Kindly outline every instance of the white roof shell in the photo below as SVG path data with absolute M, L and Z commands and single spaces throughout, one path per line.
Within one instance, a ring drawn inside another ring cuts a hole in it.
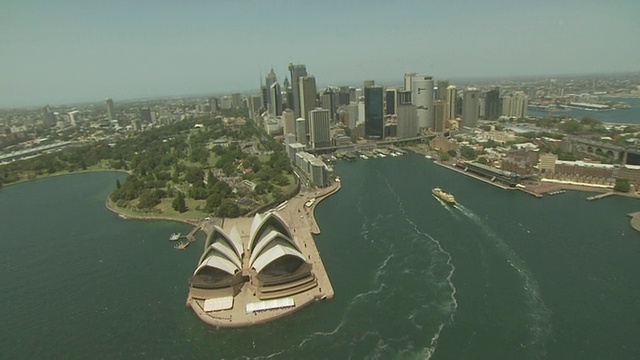
M 284 256 L 288 255 L 297 257 L 304 261 L 306 260 L 303 255 L 299 251 L 295 249 L 281 244 L 278 244 L 263 252 L 255 261 L 251 266 L 259 273 L 268 265 L 274 261 Z
M 194 272 L 194 276 L 201 270 L 206 267 L 210 267 L 219 269 L 224 271 L 230 274 L 230 275 L 234 275 L 237 271 L 241 270 L 236 265 L 227 259 L 222 255 L 218 253 L 215 253 L 208 257 L 198 266 Z

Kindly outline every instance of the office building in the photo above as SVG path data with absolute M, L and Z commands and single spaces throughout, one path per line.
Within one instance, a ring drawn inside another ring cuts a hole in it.
M 316 88 L 315 77 L 311 76 L 299 77 L 299 91 L 300 111 L 301 115 L 299 116 L 308 120 L 310 111 L 316 109 L 316 95 L 317 93 Z M 309 123 L 307 120 L 306 125 L 307 127 L 306 134 L 308 134 L 309 128 L 308 130 Z
M 387 89 L 385 93 L 385 114 L 387 115 L 391 115 L 396 114 L 397 104 L 397 95 L 398 93 L 396 89 Z
M 375 80 L 365 80 L 363 83 L 363 88 L 370 87 L 376 86 L 375 85 Z
M 258 95 L 253 95 L 248 98 L 248 104 L 249 116 L 253 119 L 261 115 L 262 101 L 262 96 Z
M 490 120 L 496 120 L 501 115 L 502 111 L 502 105 L 501 101 L 499 88 L 494 88 L 494 89 L 487 91 L 485 95 L 484 108 L 484 118 Z
M 269 112 L 273 117 L 282 115 L 282 95 L 281 88 L 278 82 L 274 82 L 270 87 L 269 96 L 270 101 L 269 108 Z
M 435 132 L 443 132 L 445 129 L 445 124 L 446 122 L 445 117 L 445 113 L 447 108 L 446 104 L 448 104 L 443 100 L 435 100 L 433 103 L 434 125 L 433 130 Z
M 374 86 L 364 88 L 364 108 L 365 116 L 364 120 L 365 124 L 365 137 L 372 139 L 383 139 L 383 133 L 384 120 L 383 111 L 383 89 L 379 86 Z
M 416 136 L 418 132 L 418 127 L 417 110 L 416 106 L 410 103 L 399 103 L 397 109 L 397 135 L 398 139 L 402 139 L 411 138 Z
M 243 104 L 242 99 L 242 95 L 239 93 L 235 93 L 231 94 L 231 106 L 233 109 L 237 109 L 241 108 Z
M 516 91 L 515 93 L 508 95 L 504 97 L 503 102 L 502 114 L 509 117 L 520 118 L 526 117 L 528 113 L 528 97 L 524 92 L 520 91 Z
M 152 123 L 151 112 L 150 108 L 146 107 L 145 107 L 141 109 L 140 114 L 140 119 L 142 124 L 148 124 Z
M 471 128 L 476 127 L 479 115 L 479 91 L 475 88 L 471 87 L 466 89 L 463 94 L 462 113 L 462 126 Z
M 306 77 L 307 73 L 305 65 L 299 64 L 295 65 L 290 62 L 288 68 L 290 72 L 292 93 L 293 95 L 293 107 L 294 113 L 296 118 L 304 117 L 301 112 L 300 97 L 300 90 L 299 81 L 300 77 Z
M 404 90 L 407 91 L 412 91 L 412 79 L 418 74 L 414 73 L 405 73 L 404 76 Z
M 433 117 L 432 113 L 433 111 L 432 107 L 433 101 L 433 79 L 429 76 L 416 76 L 411 79 L 412 95 L 412 100 L 414 105 L 416 105 L 418 114 L 418 126 L 420 130 L 431 129 L 433 128 Z
M 452 85 L 447 88 L 446 93 L 446 97 L 445 102 L 446 100 L 445 120 L 451 120 L 456 119 L 457 111 L 457 101 L 458 97 L 456 85 Z
M 397 104 L 412 104 L 412 102 L 411 91 L 407 90 L 403 90 L 401 91 L 397 91 Z
M 330 129 L 330 112 L 326 109 L 317 108 L 309 112 L 310 116 L 309 126 L 310 132 L 310 136 L 309 136 L 311 148 L 317 149 L 331 146 Z
M 306 145 L 307 143 L 307 130 L 306 120 L 303 118 L 297 118 L 295 123 L 296 133 L 297 142 Z
M 446 92 L 449 85 L 449 81 L 447 80 L 438 80 L 436 84 L 435 100 L 439 100 L 446 101 Z
M 108 97 L 105 101 L 106 108 L 107 112 L 107 115 L 110 121 L 113 121 L 115 118 L 115 113 L 113 100 L 109 98 Z
M 335 112 L 337 108 L 337 97 L 335 92 L 331 88 L 327 88 L 320 97 L 321 104 L 322 108 L 328 110 L 330 114 L 330 119 L 335 119 Z
M 267 75 L 265 81 L 266 79 L 266 88 L 268 91 L 265 104 L 267 108 L 268 107 L 270 106 L 272 102 L 271 97 L 271 92 L 270 90 L 273 84 L 277 82 L 277 77 L 272 67 Z
M 348 128 L 352 130 L 355 128 L 358 121 L 359 116 L 359 112 L 358 103 L 354 102 L 351 102 L 347 107 L 347 123 L 345 124 Z
M 283 131 L 285 135 L 288 134 L 294 134 L 296 133 L 295 124 L 295 119 L 293 110 L 289 109 L 285 109 L 282 113 Z
M 351 101 L 350 96 L 350 91 L 348 86 L 342 86 L 339 88 L 338 95 L 338 102 L 337 106 L 349 105 Z

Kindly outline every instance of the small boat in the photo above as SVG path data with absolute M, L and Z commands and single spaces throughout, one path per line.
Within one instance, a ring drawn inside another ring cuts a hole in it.
M 184 250 L 188 245 L 188 243 L 186 242 L 182 242 L 177 244 L 173 247 L 176 249 L 179 250 Z
M 174 233 L 170 236 L 169 240 L 171 241 L 175 241 L 177 240 L 181 237 L 181 233 Z

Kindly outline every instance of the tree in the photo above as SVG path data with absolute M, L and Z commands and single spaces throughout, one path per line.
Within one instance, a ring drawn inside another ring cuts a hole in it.
M 628 180 L 624 179 L 616 179 L 616 183 L 614 187 L 614 191 L 623 192 L 625 192 L 626 193 L 630 191 L 630 184 Z
M 173 201 L 172 204 L 173 209 L 179 212 L 179 213 L 183 213 L 187 211 L 188 210 L 185 202 L 185 198 L 183 193 L 179 191 L 178 191 L 176 196 Z
M 229 199 L 224 199 L 216 212 L 216 216 L 221 217 L 236 217 L 240 215 L 241 211 L 239 207 L 233 200 Z
M 473 160 L 475 159 L 477 155 L 474 149 L 468 146 L 462 146 L 460 150 L 460 154 L 466 159 L 469 160 Z

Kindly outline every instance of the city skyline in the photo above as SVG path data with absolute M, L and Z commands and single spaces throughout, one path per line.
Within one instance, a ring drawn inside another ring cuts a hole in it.
M 319 85 L 358 83 L 366 79 L 374 79 L 381 84 L 391 81 L 401 83 L 403 72 L 415 72 L 443 79 L 627 72 L 639 71 L 640 49 L 620 39 L 630 39 L 638 30 L 634 15 L 640 13 L 640 4 L 629 0 L 610 4 L 591 1 L 557 3 L 546 1 L 529 4 L 497 3 L 477 5 L 473 2 L 439 3 L 404 2 L 388 3 L 353 2 L 344 4 L 271 2 L 164 4 L 112 2 L 79 2 L 63 1 L 53 4 L 41 1 L 8 1 L 0 15 L 0 38 L 5 46 L 1 55 L 4 67 L 0 71 L 0 108 L 97 101 L 212 93 L 258 90 L 261 81 L 272 66 L 281 81 L 288 76 L 287 63 L 306 64 L 310 76 L 315 76 Z M 274 23 L 278 24 L 278 37 L 273 37 Z

